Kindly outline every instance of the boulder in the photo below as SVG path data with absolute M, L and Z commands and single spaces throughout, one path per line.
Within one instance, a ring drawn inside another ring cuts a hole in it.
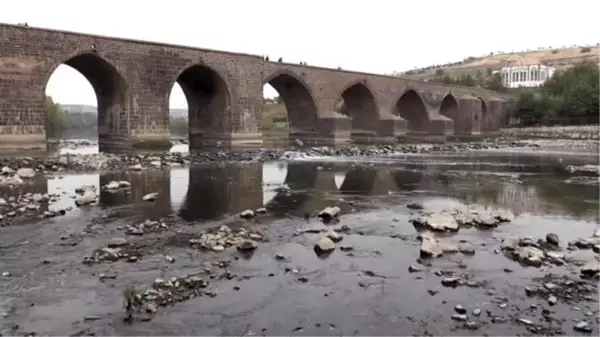
M 459 229 L 459 225 L 454 216 L 448 213 L 444 212 L 437 212 L 422 216 L 413 221 L 428 228 L 435 231 L 456 231 Z
M 420 256 L 424 258 L 435 257 L 441 256 L 444 253 L 438 242 L 434 237 L 423 235 L 422 240 L 420 248 Z

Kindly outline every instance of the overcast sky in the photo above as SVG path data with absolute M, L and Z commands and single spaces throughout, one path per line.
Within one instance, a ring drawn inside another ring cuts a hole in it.
M 378 73 L 407 70 L 415 67 L 461 60 L 468 56 L 476 56 L 498 51 L 517 51 L 544 46 L 595 44 L 599 39 L 597 22 L 600 8 L 600 0 L 576 0 L 555 2 L 530 0 L 477 1 L 457 0 L 365 0 L 222 0 L 208 1 L 174 0 L 165 1 L 139 0 L 4 0 L 0 10 L 0 21 L 8 23 L 26 22 L 31 26 L 35 26 L 130 38 L 265 55 L 273 59 L 283 57 L 284 61 L 296 62 L 303 61 L 315 65 Z M 60 66 L 51 78 L 47 91 L 56 101 L 66 104 L 96 104 L 95 94 L 89 83 L 76 71 L 66 66 Z M 177 86 L 171 97 L 171 107 L 186 107 L 185 97 Z

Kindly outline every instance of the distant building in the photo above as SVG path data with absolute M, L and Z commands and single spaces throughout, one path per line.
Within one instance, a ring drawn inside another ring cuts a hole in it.
M 510 88 L 527 87 L 535 87 L 543 85 L 547 79 L 553 76 L 555 68 L 544 65 L 538 60 L 530 59 L 528 60 L 522 59 L 502 68 L 500 72 L 502 77 L 503 85 Z

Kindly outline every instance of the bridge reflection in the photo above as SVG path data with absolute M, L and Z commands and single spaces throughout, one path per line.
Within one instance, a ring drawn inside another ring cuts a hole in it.
M 516 183 L 488 175 L 481 176 L 448 174 L 449 168 L 440 164 L 424 163 L 404 164 L 392 167 L 352 166 L 333 163 L 251 163 L 242 165 L 198 166 L 168 170 L 149 170 L 141 172 L 111 172 L 100 175 L 82 175 L 66 176 L 63 180 L 53 179 L 42 189 L 39 184 L 21 187 L 21 193 L 35 193 L 56 192 L 57 187 L 69 192 L 82 185 L 95 184 L 98 188 L 113 180 L 125 180 L 131 182 L 131 190 L 114 193 L 103 190 L 100 194 L 101 206 L 133 205 L 140 215 L 146 218 L 163 216 L 174 214 L 188 221 L 215 219 L 228 214 L 235 214 L 244 210 L 266 207 L 270 214 L 280 217 L 291 215 L 296 216 L 314 212 L 336 203 L 341 198 L 350 199 L 354 196 L 400 194 L 422 191 L 423 196 L 433 195 L 469 202 L 505 207 L 517 212 L 544 213 L 548 212 L 581 215 L 590 214 L 589 203 L 577 203 L 573 200 L 582 195 L 589 195 L 588 199 L 598 201 L 598 194 L 594 186 L 586 187 L 565 184 L 553 178 L 541 178 L 528 184 Z M 158 199 L 150 203 L 142 201 L 144 194 L 158 192 Z M 564 193 L 573 193 L 572 197 L 552 197 L 558 189 Z M 345 213 L 351 206 L 347 203 L 339 203 Z
M 243 165 L 203 166 L 193 166 L 188 169 L 158 170 L 151 170 L 140 172 L 111 172 L 100 175 L 98 186 L 103 186 L 113 180 L 125 180 L 131 182 L 131 189 L 126 192 L 120 191 L 115 193 L 103 190 L 100 194 L 100 203 L 105 206 L 111 206 L 133 204 L 142 209 L 145 216 L 150 217 L 175 213 L 186 221 L 214 219 L 226 214 L 234 214 L 244 210 L 265 207 L 275 216 L 300 215 L 317 211 L 331 204 L 344 195 L 384 195 L 391 191 L 414 190 L 423 182 L 423 174 L 416 171 L 400 171 L 396 169 L 365 167 L 358 166 L 349 168 L 343 165 L 312 163 L 252 163 Z M 151 203 L 143 202 L 142 198 L 146 193 L 159 192 L 158 199 Z

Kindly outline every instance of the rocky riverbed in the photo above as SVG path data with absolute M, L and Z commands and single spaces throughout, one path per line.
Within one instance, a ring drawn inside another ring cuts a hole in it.
M 192 153 L 187 152 L 114 154 L 101 153 L 83 154 L 77 154 L 69 153 L 38 157 L 0 157 L 0 165 L 13 170 L 20 168 L 31 168 L 44 172 L 60 172 L 66 170 L 89 171 L 126 168 L 135 170 L 147 167 L 159 168 L 164 167 L 174 167 L 195 162 L 263 161 L 269 161 L 283 159 L 294 159 L 312 157 L 365 157 L 396 156 L 410 154 L 450 153 L 460 153 L 494 149 L 527 148 L 536 148 L 540 145 L 511 140 L 491 140 L 483 142 L 461 143 L 442 145 L 425 144 L 407 145 L 402 145 L 327 147 L 299 147 L 291 150 L 283 149 L 257 149 L 230 151 L 214 149 L 206 152 Z M 74 149 L 78 146 L 70 144 Z M 85 143 L 84 147 L 92 144 Z
M 89 162 L 77 155 L 79 164 L 60 164 L 62 156 L 53 159 L 3 158 L 3 184 L 0 188 L 0 335 L 157 335 L 397 335 L 598 335 L 598 284 L 600 243 L 597 156 L 505 155 L 500 149 L 482 149 L 482 142 L 469 145 L 325 148 L 309 148 L 296 151 L 268 150 L 203 154 L 144 154 L 136 156 L 93 155 Z M 212 163 L 221 160 L 245 163 Z M 101 162 L 102 172 L 92 171 Z M 338 152 L 347 158 L 333 159 Z

